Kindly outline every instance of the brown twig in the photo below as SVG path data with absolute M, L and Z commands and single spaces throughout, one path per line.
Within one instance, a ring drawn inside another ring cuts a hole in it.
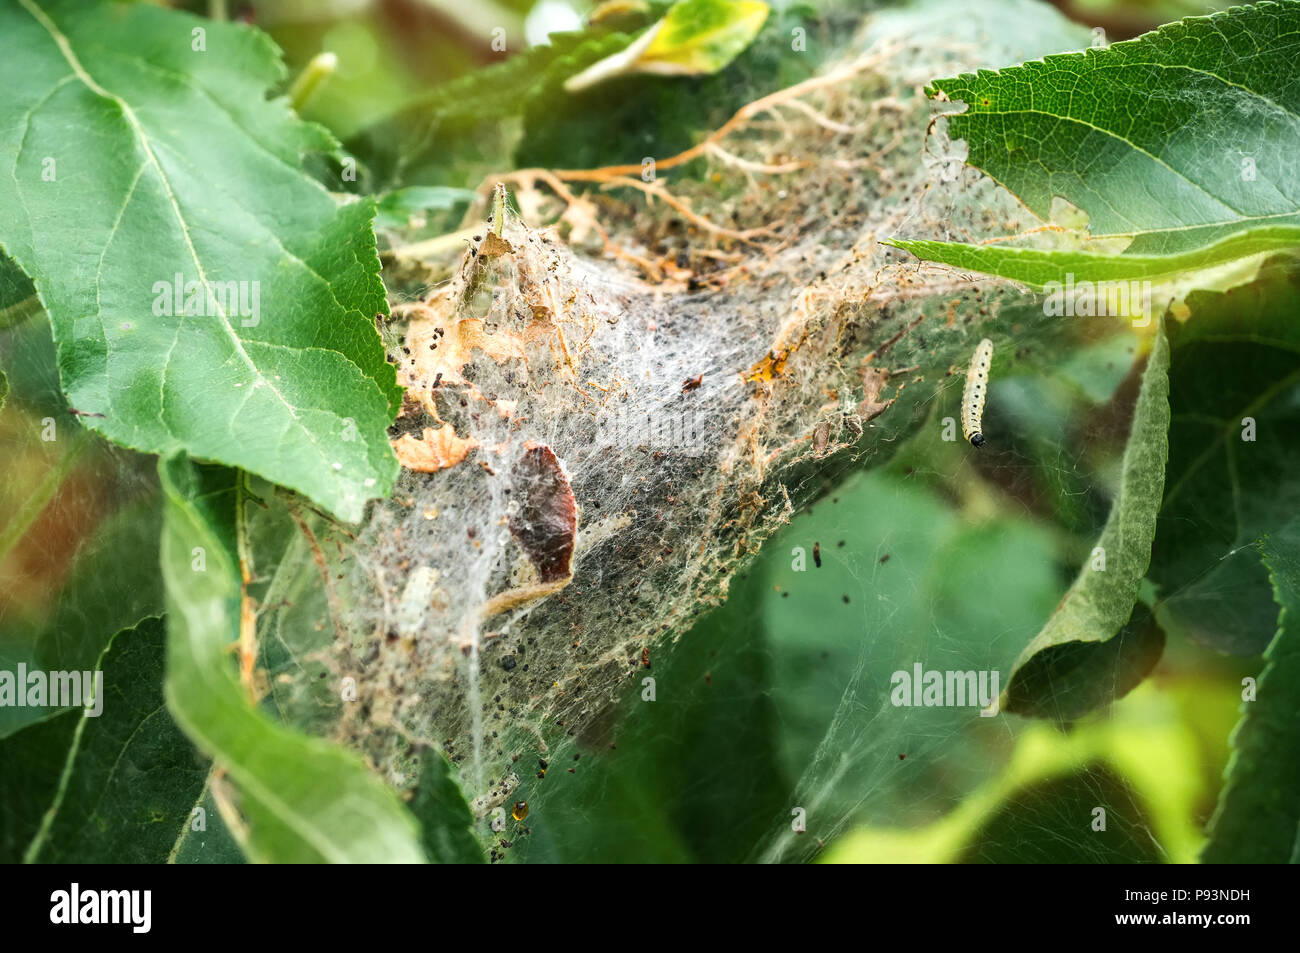
M 334 589 L 329 570 L 324 554 L 314 534 L 294 505 L 290 502 L 289 509 L 290 515 L 309 544 L 313 558 L 323 582 L 332 624 L 338 639 L 343 640 L 344 634 L 340 621 L 342 608 Z
M 781 174 L 805 168 L 809 163 L 801 159 L 778 164 L 759 163 L 744 159 L 721 147 L 721 141 L 763 113 L 774 112 L 777 106 L 790 106 L 804 113 L 824 128 L 840 133 L 856 131 L 854 127 L 835 122 L 801 101 L 801 97 L 811 92 L 836 85 L 872 67 L 893 53 L 892 43 L 868 56 L 864 56 L 830 73 L 812 78 L 755 100 L 743 106 L 729 119 L 697 144 L 674 155 L 655 162 L 656 171 L 671 169 L 708 155 L 748 173 Z M 740 241 L 751 241 L 756 237 L 775 234 L 770 225 L 760 229 L 738 230 L 719 225 L 690 209 L 684 201 L 674 196 L 660 183 L 648 183 L 641 180 L 642 166 L 629 164 L 587 169 L 561 169 L 528 168 L 487 176 L 476 190 L 485 195 L 504 179 L 531 185 L 540 180 L 571 208 L 583 203 L 565 183 L 585 182 L 603 185 L 634 188 L 653 198 L 659 198 L 694 225 L 712 234 Z M 611 254 L 630 260 L 652 276 L 660 273 L 656 265 L 619 247 L 599 223 L 592 222 Z M 894 147 L 892 142 L 882 152 Z
M 248 590 L 252 580 L 252 559 L 247 540 L 246 503 L 247 495 L 245 485 L 246 475 L 240 470 L 236 490 L 236 536 L 241 580 L 240 593 L 239 654 L 240 680 L 252 704 L 256 705 L 259 700 L 254 676 L 257 658 L 257 645 L 256 632 L 257 610 L 255 601 Z

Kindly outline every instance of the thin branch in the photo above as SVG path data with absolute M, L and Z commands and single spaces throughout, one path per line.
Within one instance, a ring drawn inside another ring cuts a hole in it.
M 237 472 L 235 508 L 236 539 L 241 579 L 239 643 L 240 679 L 253 705 L 257 704 L 259 699 L 254 677 L 257 655 L 257 643 L 256 632 L 257 610 L 255 602 L 248 589 L 253 577 L 252 558 L 247 539 L 246 488 L 247 474 L 241 470 Z

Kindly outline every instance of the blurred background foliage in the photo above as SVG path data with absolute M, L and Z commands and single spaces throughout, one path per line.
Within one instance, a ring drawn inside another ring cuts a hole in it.
M 957 415 L 958 385 L 946 390 L 932 408 L 933 420 L 882 469 L 854 476 L 773 538 L 721 607 L 648 661 L 659 690 L 652 704 L 632 690 L 606 717 L 550 754 L 549 770 L 520 771 L 530 814 L 506 835 L 515 861 L 933 860 L 938 861 L 1181 862 L 1195 860 L 1220 785 L 1244 676 L 1258 674 L 1259 656 L 1231 657 L 1187 639 L 1171 639 L 1151 678 L 1112 707 L 1068 726 L 978 715 L 976 708 L 894 708 L 887 703 L 891 673 L 921 660 L 927 669 L 997 669 L 1005 673 L 1057 603 L 1105 523 L 1135 389 L 1136 337 L 1127 331 L 1083 348 L 1049 377 L 1000 378 L 991 384 L 984 451 L 939 440 L 940 418 Z M 206 15 L 213 6 L 259 25 L 284 49 L 290 81 L 323 51 L 337 55 L 338 67 L 304 106 L 303 115 L 330 128 L 359 165 L 356 190 L 388 194 L 378 221 L 416 239 L 459 229 L 484 178 L 494 171 L 531 166 L 579 168 L 675 153 L 757 97 L 805 78 L 846 42 L 868 3 L 777 3 L 757 39 L 727 67 L 711 76 L 621 78 L 572 97 L 557 92 L 567 77 L 627 45 L 669 6 L 664 0 L 622 0 L 599 11 L 578 0 L 270 0 L 207 4 L 178 5 Z M 32 320 L 0 332 L 0 357 L 11 389 L 0 419 L 6 478 L 0 488 L 0 666 L 85 667 L 118 629 L 162 608 L 157 572 L 158 498 L 152 463 L 83 435 L 59 392 L 48 326 Z M 1119 39 L 1216 5 L 1184 0 L 1064 0 L 1064 13 Z M 0 708 L 0 738 L 21 726 L 25 710 Z M 807 30 L 807 54 L 791 56 L 789 38 L 796 25 Z M 789 829 L 794 805 L 807 811 L 806 833 Z M 57 442 L 39 439 L 46 419 L 60 430 Z M 1098 806 L 1107 809 L 1106 831 L 1091 829 Z M 795 547 L 805 550 L 806 570 L 794 570 Z M 496 28 L 504 29 L 505 50 L 491 46 Z

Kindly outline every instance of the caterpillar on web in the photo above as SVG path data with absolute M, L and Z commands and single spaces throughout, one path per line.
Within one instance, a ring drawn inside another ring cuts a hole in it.
M 964 438 L 977 448 L 985 442 L 982 432 L 982 417 L 987 389 L 987 383 L 993 348 L 991 340 L 986 338 L 980 341 L 975 351 L 968 369 L 964 388 L 961 409 L 961 419 Z

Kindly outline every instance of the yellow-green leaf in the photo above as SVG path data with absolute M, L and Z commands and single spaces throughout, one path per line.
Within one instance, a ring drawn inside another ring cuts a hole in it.
M 599 62 L 568 80 L 564 87 L 571 93 L 592 87 L 615 76 L 637 74 L 673 75 L 677 76 L 714 74 L 724 68 L 752 42 L 766 21 L 769 11 L 768 4 L 759 0 L 683 0 L 671 8 L 666 16 L 625 49 Z

